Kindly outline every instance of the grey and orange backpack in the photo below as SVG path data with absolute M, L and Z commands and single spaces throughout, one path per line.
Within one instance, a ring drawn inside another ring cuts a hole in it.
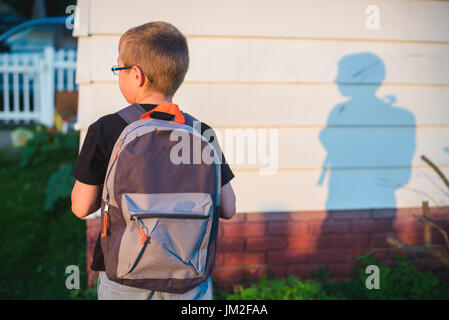
M 219 218 L 221 181 L 220 158 L 212 143 L 205 138 L 195 124 L 196 119 L 187 113 L 181 112 L 176 104 L 164 102 L 147 113 L 139 104 L 134 104 L 117 112 L 128 124 L 115 143 L 108 166 L 104 183 L 101 203 L 102 223 L 101 246 L 105 260 L 106 275 L 110 280 L 125 285 L 140 288 L 175 293 L 184 293 L 200 284 L 210 276 L 214 266 Z M 181 155 L 184 161 L 179 161 L 179 143 L 184 143 L 184 150 L 197 150 L 212 157 L 213 161 L 196 161 L 194 152 Z M 149 117 L 154 111 L 174 115 L 174 120 L 170 121 Z M 184 141 L 180 142 L 180 136 Z

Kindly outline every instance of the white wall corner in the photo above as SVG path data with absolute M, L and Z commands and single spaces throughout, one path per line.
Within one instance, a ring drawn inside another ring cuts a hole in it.
M 75 37 L 84 36 L 88 36 L 90 31 L 90 18 L 91 4 L 91 0 L 78 0 L 77 2 L 75 14 L 75 27 L 73 32 L 73 36 Z

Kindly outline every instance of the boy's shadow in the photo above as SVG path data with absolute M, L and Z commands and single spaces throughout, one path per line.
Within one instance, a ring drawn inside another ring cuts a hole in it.
M 383 61 L 377 56 L 371 53 L 358 53 L 345 56 L 338 62 L 338 74 L 335 81 L 342 96 L 350 98 L 331 109 L 326 126 L 319 134 L 319 139 L 327 153 L 317 185 L 323 185 L 327 177 L 328 194 L 326 204 L 326 217 L 322 222 L 315 248 L 316 253 L 341 247 L 339 260 L 343 264 L 353 262 L 353 256 L 367 251 L 379 244 L 378 234 L 397 236 L 392 228 L 397 213 L 395 190 L 408 183 L 411 175 L 412 158 L 415 152 L 415 119 L 413 114 L 406 109 L 393 106 L 396 100 L 393 95 L 378 99 L 376 92 L 385 77 L 385 69 Z M 376 213 L 377 222 L 373 223 L 369 209 L 387 209 Z M 352 244 L 350 239 L 356 232 L 359 235 Z M 314 261 L 313 254 L 308 257 L 308 261 Z M 324 259 L 321 253 L 316 260 Z M 367 220 L 358 219 L 359 215 Z M 345 210 L 345 213 L 335 210 Z M 360 243 L 356 239 L 361 239 Z

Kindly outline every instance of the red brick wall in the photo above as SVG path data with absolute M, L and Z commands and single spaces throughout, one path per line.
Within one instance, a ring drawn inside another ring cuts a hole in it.
M 220 220 L 219 239 L 214 276 L 222 288 L 228 288 L 234 283 L 241 279 L 255 280 L 264 274 L 270 274 L 276 277 L 284 277 L 292 274 L 305 278 L 312 277 L 312 271 L 324 266 L 331 271 L 331 281 L 346 280 L 354 263 L 354 256 L 372 250 L 384 265 L 391 263 L 391 254 L 401 252 L 393 248 L 385 241 L 387 236 L 392 236 L 410 245 L 423 243 L 423 225 L 412 214 L 421 215 L 421 208 L 402 208 L 400 209 L 333 211 L 288 212 L 268 213 L 239 213 L 230 221 Z M 94 245 L 100 229 L 100 219 L 89 219 L 87 223 L 88 256 L 87 263 L 90 267 Z M 430 217 L 449 232 L 449 207 L 430 208 Z M 415 256 L 416 262 L 424 268 L 438 272 L 444 269 L 435 258 L 424 256 Z M 444 239 L 436 230 L 432 230 L 432 244 L 444 244 Z M 93 285 L 93 280 L 97 275 L 93 272 L 89 272 L 89 284 Z

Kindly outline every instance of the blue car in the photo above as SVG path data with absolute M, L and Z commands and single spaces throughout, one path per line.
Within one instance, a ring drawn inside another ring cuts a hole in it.
M 61 17 L 50 17 L 31 20 L 25 22 L 10 29 L 1 35 L 0 36 L 0 53 L 12 52 L 16 53 L 23 52 L 42 52 L 45 47 L 50 46 L 57 50 L 58 49 L 71 49 L 76 50 L 77 46 L 77 39 L 72 36 L 73 30 L 68 28 L 66 24 L 67 20 L 73 25 L 73 16 L 63 16 Z

